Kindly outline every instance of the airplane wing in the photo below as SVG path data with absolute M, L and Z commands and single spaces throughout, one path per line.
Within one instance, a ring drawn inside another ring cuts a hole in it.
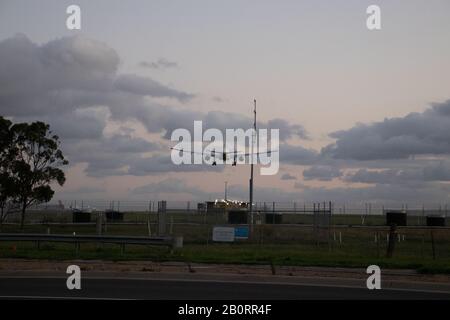
M 278 150 L 268 150 L 266 151 L 253 153 L 249 153 L 233 152 L 229 152 L 229 154 L 232 154 L 238 156 L 245 156 L 245 157 L 253 155 L 265 154 L 274 152 L 278 152 Z
M 201 155 L 208 154 L 212 156 L 219 154 L 222 155 L 225 153 L 223 152 L 218 152 L 214 150 L 210 151 L 209 150 L 204 152 L 195 152 L 195 151 L 179 149 L 171 147 L 172 150 L 180 151 L 181 152 L 185 152 L 193 154 L 197 154 Z
M 181 152 L 185 152 L 193 154 L 199 154 L 201 155 L 208 154 L 212 156 L 222 155 L 227 154 L 225 155 L 236 156 L 245 156 L 245 157 L 253 155 L 265 154 L 274 152 L 278 152 L 278 150 L 267 150 L 262 152 L 250 153 L 244 153 L 236 151 L 224 152 L 220 152 L 213 150 L 208 150 L 202 153 L 203 152 L 195 152 L 195 151 L 179 149 L 171 147 L 172 150 L 180 151 Z

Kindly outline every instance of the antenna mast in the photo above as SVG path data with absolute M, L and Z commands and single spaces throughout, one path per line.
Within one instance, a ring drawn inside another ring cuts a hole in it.
M 227 187 L 228 181 L 225 181 L 225 192 L 224 197 L 225 195 L 225 201 L 227 201 Z
M 254 128 L 252 140 L 251 152 L 252 156 L 251 157 L 250 170 L 249 193 L 249 208 L 251 220 L 251 226 L 253 226 L 253 194 L 254 164 L 254 145 L 256 138 L 256 99 L 254 99 L 254 123 L 253 128 Z

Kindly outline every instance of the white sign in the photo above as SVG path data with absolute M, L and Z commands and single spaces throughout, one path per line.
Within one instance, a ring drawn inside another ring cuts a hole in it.
M 232 227 L 214 227 L 213 230 L 213 241 L 222 242 L 233 242 L 235 238 L 235 229 Z

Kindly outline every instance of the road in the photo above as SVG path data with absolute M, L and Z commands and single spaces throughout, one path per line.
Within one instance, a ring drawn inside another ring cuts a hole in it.
M 95 299 L 152 299 L 175 300 L 248 299 L 266 300 L 311 299 L 443 299 L 450 299 L 450 292 L 430 291 L 417 291 L 405 289 L 392 289 L 370 290 L 364 288 L 339 285 L 316 285 L 297 283 L 293 284 L 289 283 L 238 281 L 233 281 L 190 279 L 118 278 L 110 277 L 83 278 L 81 284 L 81 290 L 67 290 L 65 277 L 51 277 L 30 276 L 26 277 L 0 277 L 0 299 L 76 299 L 80 298 Z

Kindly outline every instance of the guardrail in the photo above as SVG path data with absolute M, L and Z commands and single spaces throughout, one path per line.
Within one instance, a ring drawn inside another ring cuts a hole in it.
M 55 235 L 49 234 L 29 234 L 7 233 L 0 233 L 0 241 L 27 241 L 36 242 L 37 248 L 40 248 L 40 243 L 45 242 L 75 243 L 76 252 L 78 253 L 81 243 L 112 243 L 121 245 L 121 253 L 123 254 L 125 250 L 125 245 L 141 245 L 162 246 L 166 246 L 170 248 L 174 248 L 174 239 L 171 237 L 151 237 L 129 236 L 117 236 L 95 235 L 81 235 L 59 234 Z

